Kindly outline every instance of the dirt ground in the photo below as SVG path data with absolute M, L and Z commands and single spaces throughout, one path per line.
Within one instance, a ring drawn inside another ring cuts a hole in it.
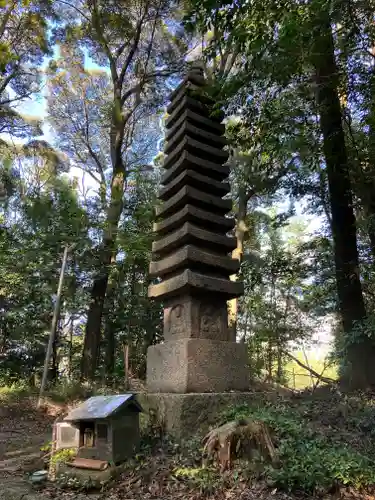
M 23 401 L 1 402 L 0 413 L 0 500 L 43 500 L 51 497 L 50 492 L 34 490 L 28 478 L 31 473 L 44 467 L 43 457 L 45 453 L 40 449 L 51 441 L 52 425 L 55 418 L 56 408 L 49 408 L 53 411 L 37 411 L 36 406 L 36 401 L 34 397 L 21 399 Z M 79 498 L 75 492 L 74 497 L 67 494 L 64 498 Z M 80 498 L 86 498 L 85 494 Z

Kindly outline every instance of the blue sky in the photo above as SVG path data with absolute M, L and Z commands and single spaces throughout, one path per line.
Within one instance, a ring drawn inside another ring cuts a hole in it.
M 38 95 L 33 97 L 17 106 L 17 108 L 22 114 L 39 118 L 42 120 L 45 119 L 47 111 L 47 106 L 45 96 L 46 89 L 45 84 L 45 80 L 44 78 L 42 91 Z M 88 55 L 86 51 L 84 51 L 85 58 L 84 63 L 86 71 L 87 70 L 103 69 L 92 61 L 92 60 Z M 53 56 L 45 58 L 41 69 L 45 70 L 51 60 L 59 58 L 59 47 L 56 45 L 53 52 Z M 53 135 L 47 123 L 44 123 L 42 127 L 44 134 L 43 138 L 49 142 L 53 142 Z

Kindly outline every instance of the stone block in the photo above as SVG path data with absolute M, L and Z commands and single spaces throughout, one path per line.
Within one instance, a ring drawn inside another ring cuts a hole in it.
M 224 253 L 228 253 L 232 251 L 236 248 L 236 238 L 225 236 L 203 229 L 187 221 L 183 226 L 171 233 L 152 243 L 152 251 L 160 256 L 167 254 L 176 249 L 188 243 L 193 243 L 199 246 L 203 246 L 208 249 L 212 248 Z
M 204 192 L 190 186 L 183 186 L 179 191 L 160 206 L 156 207 L 155 211 L 157 217 L 162 217 L 174 213 L 179 209 L 188 204 L 195 205 L 211 211 L 218 215 L 224 215 L 232 209 L 232 201 L 228 199 L 223 199 L 218 196 Z
M 198 293 L 212 292 L 228 300 L 242 295 L 244 286 L 242 282 L 236 282 L 223 278 L 209 276 L 186 269 L 180 274 L 165 280 L 161 283 L 154 285 L 150 285 L 148 291 L 148 296 L 155 299 L 164 300 L 179 295 L 188 295 Z
M 185 185 L 188 185 L 202 190 L 203 189 L 207 192 L 222 197 L 229 193 L 230 189 L 229 183 L 216 180 L 211 177 L 201 174 L 192 170 L 184 170 L 175 178 L 163 188 L 160 190 L 158 198 L 162 200 L 165 200 L 177 193 L 179 189 Z
M 204 210 L 198 208 L 188 204 L 176 213 L 165 219 L 153 224 L 153 231 L 162 235 L 166 234 L 180 227 L 185 223 L 189 221 L 203 226 L 207 230 L 214 230 L 220 235 L 222 235 L 233 229 L 235 225 L 234 219 L 216 215 L 214 213 Z
M 246 345 L 237 343 L 203 339 L 180 339 L 149 347 L 147 355 L 147 388 L 149 392 L 173 393 L 208 392 L 245 391 L 249 389 L 249 379 L 248 356 Z
M 210 426 L 218 425 L 221 420 L 221 413 L 234 406 L 254 404 L 254 400 L 258 397 L 256 393 L 250 392 L 226 392 L 222 393 L 192 393 L 186 394 L 164 393 L 141 393 L 136 396 L 146 413 L 155 412 L 165 431 L 170 435 L 177 439 L 187 438 L 201 434 L 205 434 L 209 429 Z M 261 393 L 260 397 L 264 397 Z
M 225 255 L 221 255 L 215 252 L 204 250 L 193 245 L 186 245 L 163 259 L 151 262 L 149 267 L 150 277 L 163 277 L 176 271 L 188 268 L 192 269 L 204 266 L 207 272 L 212 271 L 229 278 L 229 276 L 235 273 L 239 270 L 240 264 L 238 260 Z
M 184 170 L 192 170 L 197 171 L 212 178 L 222 181 L 229 176 L 229 166 L 207 160 L 205 160 L 186 151 L 182 151 L 180 158 L 163 173 L 160 184 L 165 185 L 172 181 L 176 177 Z
M 209 298 L 199 295 L 197 296 L 186 296 L 178 297 L 165 301 L 164 306 L 164 341 L 192 338 L 200 338 L 212 340 L 229 341 L 235 342 L 235 338 L 231 338 L 232 330 L 228 328 L 227 302 L 220 297 L 213 296 Z

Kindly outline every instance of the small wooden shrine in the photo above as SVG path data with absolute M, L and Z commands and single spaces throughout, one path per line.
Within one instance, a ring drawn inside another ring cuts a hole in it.
M 113 464 L 119 463 L 133 455 L 139 445 L 139 413 L 143 410 L 133 394 L 120 394 L 120 395 L 92 397 L 74 409 L 65 417 L 63 422 L 57 423 L 57 449 L 68 448 L 78 448 L 77 458 L 100 460 Z

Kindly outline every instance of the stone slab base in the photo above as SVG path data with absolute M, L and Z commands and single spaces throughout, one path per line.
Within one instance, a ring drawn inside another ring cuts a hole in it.
M 234 406 L 253 403 L 257 396 L 253 393 L 247 392 L 230 392 L 226 393 L 192 393 L 188 394 L 162 393 L 139 393 L 137 397 L 145 412 L 155 411 L 160 422 L 167 433 L 177 439 L 184 438 L 199 434 L 207 431 L 210 426 L 220 423 L 220 414 L 227 409 Z
M 151 393 L 157 392 L 164 393 L 199 393 L 212 392 L 247 391 L 250 385 L 249 378 L 248 358 L 247 347 L 243 344 L 231 342 L 202 339 L 180 339 L 149 347 L 147 355 L 147 390 Z
M 117 466 L 109 466 L 106 470 L 102 471 L 95 470 L 81 469 L 69 466 L 63 463 L 59 463 L 56 468 L 56 477 L 72 478 L 77 479 L 82 483 L 90 481 L 94 487 L 100 487 L 102 483 L 110 480 L 116 477 L 124 471 L 126 467 L 126 464 L 121 464 Z

